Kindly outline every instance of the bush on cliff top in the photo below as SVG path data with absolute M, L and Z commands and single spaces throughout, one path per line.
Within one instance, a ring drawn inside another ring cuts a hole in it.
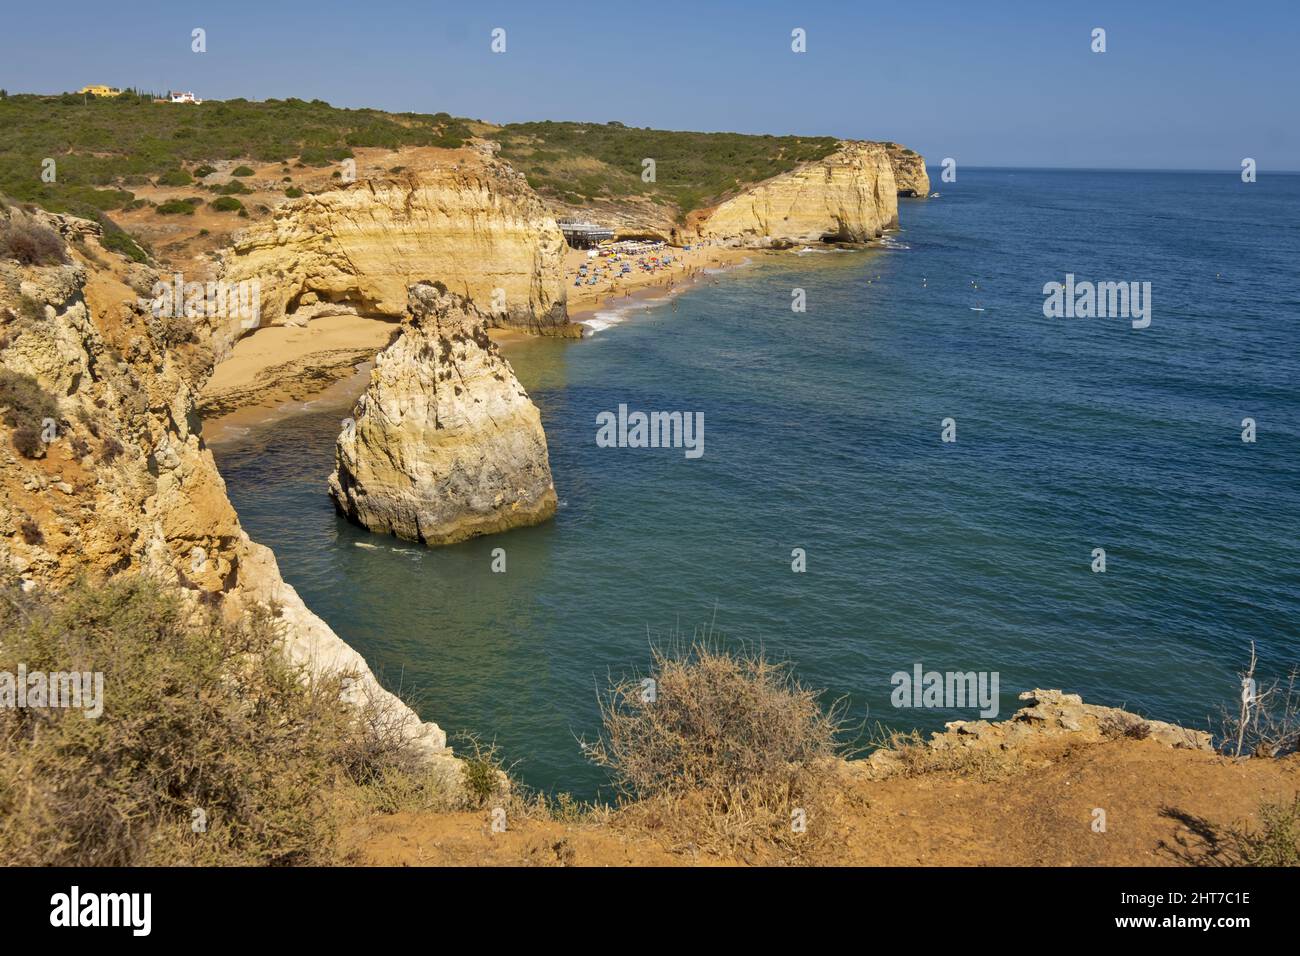
M 622 797 L 639 802 L 625 806 L 624 813 L 690 823 L 696 842 L 710 832 L 729 853 L 766 842 L 797 853 L 816 847 L 827 835 L 827 827 L 798 829 L 794 821 L 824 823 L 824 794 L 833 777 L 832 761 L 839 751 L 842 705 L 822 708 L 818 693 L 799 684 L 787 664 L 771 662 L 760 651 L 726 651 L 700 637 L 669 650 L 653 647 L 649 676 L 615 679 L 600 700 L 603 731 L 596 741 L 583 745 L 591 761 L 609 770 Z
M 32 220 L 22 213 L 14 211 L 5 219 L 0 219 L 0 259 L 13 259 L 25 266 L 42 266 L 66 263 L 65 246 L 61 237 L 55 231 Z
M 411 773 L 411 755 L 374 712 L 342 704 L 338 692 L 349 675 L 310 676 L 283 654 L 281 624 L 271 611 L 252 613 L 233 625 L 211 610 L 194 619 L 173 592 L 138 576 L 94 587 L 81 583 L 59 594 L 26 594 L 16 587 L 0 587 L 0 671 L 101 672 L 103 714 L 90 720 L 77 709 L 0 707 L 0 845 L 5 848 L 4 863 L 22 865 L 296 864 L 329 863 L 337 858 L 338 813 L 332 796 L 385 773 Z

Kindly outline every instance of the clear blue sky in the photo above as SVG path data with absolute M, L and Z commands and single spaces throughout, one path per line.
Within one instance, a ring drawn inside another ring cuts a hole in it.
M 1257 159 L 1261 172 L 1300 169 L 1300 3 L 1290 0 L 1245 3 L 1159 0 L 1084 3 L 1059 0 L 977 0 L 810 2 L 628 0 L 447 3 L 430 0 L 276 0 L 212 3 L 60 0 L 56 3 L 8 2 L 0 19 L 0 85 L 12 91 L 54 92 L 94 83 L 191 90 L 206 98 L 317 97 L 341 106 L 451 113 L 498 122 L 538 119 L 609 120 L 663 128 L 833 135 L 897 140 L 923 152 L 932 164 L 949 155 L 968 165 L 1237 169 L 1245 155 Z M 507 30 L 507 53 L 492 54 L 489 33 L 495 26 Z M 192 28 L 207 29 L 207 53 L 189 52 Z M 790 30 L 807 30 L 808 53 L 790 52 Z M 1090 52 L 1092 28 L 1107 29 L 1107 53 Z

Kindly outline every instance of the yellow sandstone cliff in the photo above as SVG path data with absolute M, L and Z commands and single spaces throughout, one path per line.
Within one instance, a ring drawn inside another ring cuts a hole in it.
M 330 493 L 340 513 L 369 529 L 433 545 L 450 544 L 480 535 L 540 522 L 554 515 L 557 503 L 540 415 L 486 331 L 486 317 L 472 303 L 438 284 L 419 284 L 410 288 L 408 316 L 397 339 L 378 355 L 368 386 L 336 442 L 336 473 L 330 477 Z
M 930 183 L 923 156 L 897 143 L 885 143 L 892 165 L 899 196 L 906 196 L 920 198 L 928 198 L 930 189 Z
M 405 313 L 408 287 L 417 281 L 438 281 L 479 305 L 494 326 L 509 326 L 537 333 L 574 334 L 567 318 L 563 269 L 564 239 L 557 226 L 523 176 L 484 150 L 480 160 L 365 180 L 283 204 L 268 219 L 237 235 L 222 264 L 222 278 L 230 282 L 257 280 L 261 283 L 263 324 L 300 323 L 321 315 L 349 313 L 397 320 Z
M 251 541 L 242 529 L 211 454 L 197 430 L 196 395 L 213 368 L 214 347 L 232 337 L 225 318 L 159 314 L 149 297 L 158 274 L 103 248 L 98 225 L 83 220 L 37 212 L 30 219 L 67 239 L 64 261 L 35 266 L 0 260 L 0 572 L 27 587 L 62 587 L 81 575 L 145 574 L 178 588 L 193 603 L 217 607 L 233 620 L 256 604 L 277 608 L 291 658 L 316 670 L 352 673 L 347 699 L 382 710 L 430 759 L 451 761 L 445 735 L 381 686 L 360 655 L 311 612 L 281 576 L 272 551 Z M 0 208 L 0 217 L 26 216 L 21 210 Z
M 803 164 L 792 171 L 767 179 L 695 217 L 697 235 L 733 245 L 771 249 L 824 241 L 865 242 L 898 225 L 898 193 L 893 163 L 886 145 L 878 143 L 843 141 L 838 150 L 826 158 Z

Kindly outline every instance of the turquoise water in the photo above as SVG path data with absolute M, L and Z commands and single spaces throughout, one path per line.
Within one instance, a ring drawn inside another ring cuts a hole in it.
M 767 257 L 663 305 L 636 311 L 583 342 L 529 341 L 508 350 L 513 365 L 543 414 L 561 507 L 554 523 L 436 551 L 368 534 L 336 518 L 324 491 L 341 409 L 316 409 L 215 448 L 233 500 L 250 535 L 275 549 L 287 581 L 393 685 L 415 691 L 424 717 L 496 740 L 526 783 L 591 796 L 604 778 L 584 762 L 575 738 L 596 730 L 596 691 L 610 674 L 645 667 L 652 635 L 706 623 L 794 662 L 803 681 L 849 699 L 855 717 L 930 729 L 974 711 L 894 709 L 891 674 L 912 669 L 998 671 L 1004 717 L 1024 688 L 1058 686 L 1093 700 L 1200 726 L 1237 692 L 1235 674 L 1256 641 L 1266 673 L 1300 662 L 1300 291 L 1300 176 L 1265 177 L 1251 186 L 1225 175 L 967 170 L 935 200 L 902 202 L 903 229 L 888 250 Z M 1152 326 L 1135 331 L 1125 319 L 1045 319 L 1042 286 L 1070 272 L 1080 279 L 1152 282 Z M 595 416 L 623 403 L 633 409 L 704 412 L 705 456 L 689 461 L 680 450 L 597 448 Z M 491 550 L 506 548 L 508 573 L 491 574 Z M 807 573 L 791 572 L 791 549 L 807 549 Z M 941 419 L 957 420 L 957 442 L 940 442 Z M 1258 442 L 1241 442 L 1241 420 L 1258 421 Z M 1091 572 L 1093 548 L 1107 550 L 1107 573 Z M 790 311 L 794 287 L 807 291 L 807 313 Z

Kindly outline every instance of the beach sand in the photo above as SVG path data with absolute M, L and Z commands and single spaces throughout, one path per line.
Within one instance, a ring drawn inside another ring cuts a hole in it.
M 399 330 L 398 323 L 349 315 L 320 317 L 303 326 L 269 326 L 239 340 L 229 356 L 216 367 L 200 398 L 199 409 L 204 419 L 204 433 L 207 440 L 217 441 L 230 432 L 301 410 L 305 402 L 316 402 L 339 386 L 355 379 L 358 366 L 368 366 Z M 364 378 L 354 385 L 358 395 L 364 386 Z
M 398 323 L 349 315 L 315 318 L 303 326 L 267 326 L 239 340 L 228 357 L 217 366 L 199 401 L 207 441 L 225 441 L 249 427 L 301 411 L 306 403 L 337 400 L 342 406 L 364 389 L 366 377 L 357 377 L 358 366 L 368 366 L 398 331 Z M 709 281 L 710 271 L 737 266 L 756 254 L 751 251 L 714 247 L 691 249 L 666 248 L 675 262 L 650 274 L 634 267 L 633 274 L 575 288 L 573 281 L 579 265 L 590 262 L 584 250 L 568 250 L 565 259 L 565 288 L 571 322 L 589 321 L 597 329 L 605 324 L 596 318 L 598 312 L 673 295 Z M 515 329 L 490 329 L 491 338 L 508 351 L 511 344 L 532 337 Z
M 601 259 L 589 260 L 585 250 L 568 250 L 565 259 L 565 283 L 571 320 L 580 321 L 598 309 L 612 306 L 637 294 L 674 292 L 702 282 L 707 275 L 704 270 L 725 268 L 739 264 L 754 255 L 753 251 L 712 246 L 706 246 L 688 251 L 678 248 L 666 248 L 664 252 L 673 256 L 674 263 L 653 273 L 646 273 L 634 265 L 632 274 L 605 279 L 596 285 L 573 286 L 575 275 L 581 264 L 608 263 Z

